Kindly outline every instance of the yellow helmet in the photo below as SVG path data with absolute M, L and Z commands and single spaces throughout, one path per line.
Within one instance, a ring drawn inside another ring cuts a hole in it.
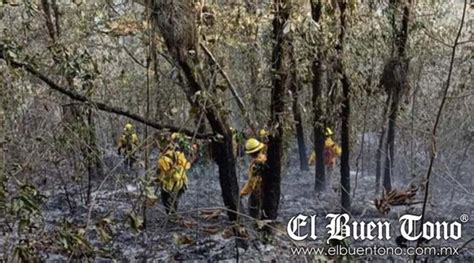
M 171 138 L 172 140 L 176 140 L 180 138 L 180 133 L 175 132 L 171 134 Z
M 132 131 L 133 129 L 133 125 L 131 123 L 127 123 L 125 126 L 124 130 L 127 131 Z
M 264 148 L 265 145 L 256 139 L 252 138 L 251 138 L 247 140 L 245 146 L 245 152 L 248 154 L 254 153 L 259 151 Z
M 264 129 L 260 129 L 258 133 L 260 138 L 268 136 L 269 134 L 269 132 Z
M 330 136 L 334 134 L 332 130 L 331 129 L 327 127 L 326 130 L 325 134 L 326 136 Z

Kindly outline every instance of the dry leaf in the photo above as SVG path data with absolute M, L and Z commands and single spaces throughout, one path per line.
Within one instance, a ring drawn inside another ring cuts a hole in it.
M 175 244 L 180 245 L 187 245 L 195 243 L 195 240 L 190 236 L 186 235 L 182 235 L 175 233 L 173 235 L 173 239 L 175 243 Z
M 205 210 L 201 212 L 201 216 L 203 219 L 208 220 L 217 219 L 220 215 L 222 213 L 222 209 L 216 209 L 212 210 Z
M 220 228 L 216 226 L 209 226 L 211 227 L 207 227 L 203 229 L 204 232 L 208 234 L 212 235 L 216 234 L 221 231 L 221 228 Z
M 223 237 L 224 239 L 228 239 L 232 237 L 237 237 L 245 239 L 249 239 L 249 235 L 247 231 L 244 227 L 237 225 L 235 225 L 231 227 L 226 229 L 223 233 Z
M 182 220 L 181 224 L 182 222 L 182 226 L 183 224 L 186 228 L 190 229 L 188 228 L 192 228 L 195 227 L 198 223 L 196 221 L 192 220 Z

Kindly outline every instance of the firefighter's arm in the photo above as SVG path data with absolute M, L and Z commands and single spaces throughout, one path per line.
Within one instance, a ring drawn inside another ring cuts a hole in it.
M 259 158 L 261 158 L 261 160 L 256 160 L 255 164 L 251 169 L 249 172 L 249 178 L 248 180 L 242 189 L 240 193 L 241 197 L 249 194 L 254 191 L 262 180 L 261 174 L 266 165 L 265 161 L 267 157 L 263 155 Z
M 240 194 L 241 196 L 245 196 L 249 194 L 254 191 L 257 185 L 259 178 L 259 176 L 252 175 L 245 184 L 243 188 L 241 189 Z
M 132 143 L 134 146 L 138 146 L 139 142 L 139 139 L 136 133 L 132 134 Z
M 334 146 L 334 151 L 336 155 L 337 156 L 341 156 L 342 152 L 342 150 L 340 146 L 336 144 Z
M 315 165 L 316 158 L 316 154 L 315 151 L 312 151 L 311 155 L 310 156 L 308 161 L 308 165 L 313 166 L 311 165 Z
M 118 142 L 118 146 L 117 150 L 118 154 L 120 154 L 122 149 L 124 148 L 125 144 L 125 139 L 123 135 L 121 135 Z

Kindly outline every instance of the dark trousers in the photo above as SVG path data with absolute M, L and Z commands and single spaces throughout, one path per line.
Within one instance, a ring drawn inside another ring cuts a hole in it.
M 165 208 L 167 214 L 175 214 L 178 208 L 179 199 L 184 192 L 184 190 L 179 190 L 181 191 L 171 193 L 166 191 L 162 188 L 161 189 L 161 197 L 162 203 Z
M 127 155 L 125 161 L 126 168 L 127 166 L 130 169 L 132 169 L 135 162 L 136 161 L 134 156 L 131 155 Z
M 262 202 L 261 194 L 252 192 L 249 197 L 248 200 L 248 207 L 249 215 L 254 218 L 256 219 L 260 219 L 261 216 Z

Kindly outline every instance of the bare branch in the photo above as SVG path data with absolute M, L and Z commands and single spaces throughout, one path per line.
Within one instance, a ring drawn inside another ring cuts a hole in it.
M 454 64 L 457 47 L 459 44 L 459 39 L 461 35 L 465 19 L 466 11 L 468 5 L 467 0 L 465 0 L 463 10 L 462 16 L 458 32 L 455 39 L 452 49 L 451 57 L 448 74 L 446 82 L 446 86 L 444 87 L 442 100 L 440 105 L 438 111 L 433 128 L 432 133 L 432 144 L 430 161 L 426 177 L 425 196 L 424 194 L 423 206 L 421 216 L 421 220 L 420 225 L 423 225 L 424 222 L 427 203 L 430 188 L 429 187 L 432 170 L 435 158 L 437 153 L 436 146 L 436 141 L 437 129 L 441 118 L 445 103 L 447 99 L 447 94 L 450 87 L 451 80 Z M 416 246 L 417 248 L 420 244 L 421 239 L 418 239 Z M 416 262 L 416 256 L 415 254 L 414 262 Z
M 210 51 L 203 43 L 200 43 L 201 48 L 204 50 L 207 55 L 213 62 L 217 67 L 219 71 L 224 78 L 228 84 L 231 91 L 241 111 L 245 120 L 246 120 L 249 127 L 255 130 L 255 128 L 248 116 L 248 113 L 245 106 L 243 101 L 237 92 L 236 88 L 231 81 L 227 74 L 211 52 Z
M 141 123 L 159 130 L 168 130 L 174 132 L 179 132 L 192 136 L 196 133 L 194 131 L 169 125 L 164 125 L 160 124 L 136 114 L 132 113 L 120 108 L 111 106 L 101 102 L 97 102 L 90 99 L 83 95 L 60 86 L 48 77 L 43 74 L 34 68 L 30 65 L 22 62 L 11 60 L 6 60 L 4 54 L 4 51 L 2 47 L 0 47 L 0 58 L 7 61 L 8 64 L 16 68 L 21 68 L 25 70 L 34 76 L 38 78 L 48 85 L 52 89 L 57 91 L 65 95 L 74 100 L 90 104 L 102 111 L 108 112 L 127 117 L 131 119 Z M 197 134 L 195 138 L 204 139 L 209 138 L 213 134 Z

